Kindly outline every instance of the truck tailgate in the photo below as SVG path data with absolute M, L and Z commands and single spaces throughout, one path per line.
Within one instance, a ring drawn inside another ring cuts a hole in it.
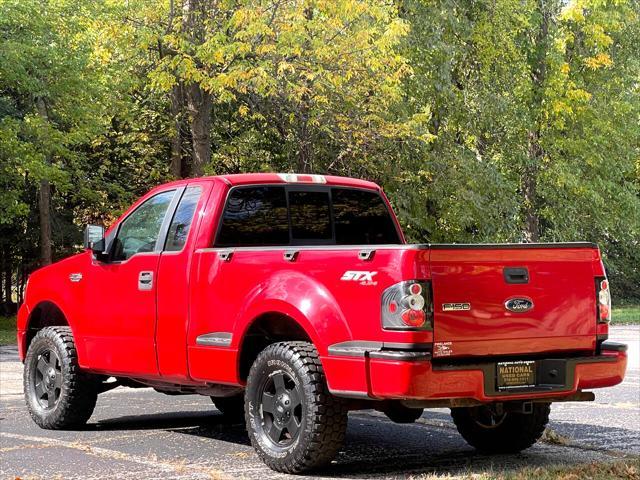
M 590 244 L 521 244 L 515 245 L 446 246 L 431 245 L 430 261 L 434 299 L 434 357 L 518 355 L 568 351 L 577 352 L 594 351 L 596 343 L 596 303 L 595 276 L 603 274 L 598 248 Z

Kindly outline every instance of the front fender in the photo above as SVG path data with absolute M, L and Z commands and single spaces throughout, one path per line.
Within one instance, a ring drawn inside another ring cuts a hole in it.
M 316 347 L 320 355 L 326 355 L 328 345 L 353 338 L 344 316 L 331 292 L 322 284 L 316 280 L 299 272 L 289 270 L 276 273 L 250 291 L 243 308 L 240 312 L 235 323 L 234 332 L 241 332 L 241 335 L 234 335 L 234 342 L 237 349 L 240 345 L 245 334 L 255 319 L 259 318 L 262 314 L 277 312 L 288 316 L 298 323 L 305 331 Z
M 78 338 L 81 334 L 78 320 L 81 316 L 81 310 L 83 294 L 84 282 L 73 282 L 69 279 L 71 274 L 80 274 L 84 271 L 89 253 L 85 252 L 65 259 L 36 271 L 30 276 L 24 303 L 19 312 L 17 327 L 19 338 L 26 342 L 26 334 L 34 312 L 41 305 L 45 303 L 51 304 L 60 311 L 68 325 L 72 330 L 76 339 L 76 345 L 78 349 L 78 356 L 81 363 L 84 355 Z M 26 344 L 21 347 L 26 349 Z

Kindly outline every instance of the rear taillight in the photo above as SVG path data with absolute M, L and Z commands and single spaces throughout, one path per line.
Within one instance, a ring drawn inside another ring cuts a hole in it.
M 394 330 L 431 330 L 433 326 L 433 307 L 430 281 L 413 280 L 398 283 L 386 289 L 382 294 L 381 319 L 383 329 Z
M 611 319 L 611 299 L 608 281 L 605 277 L 597 277 L 596 280 L 597 306 L 598 323 L 609 323 Z

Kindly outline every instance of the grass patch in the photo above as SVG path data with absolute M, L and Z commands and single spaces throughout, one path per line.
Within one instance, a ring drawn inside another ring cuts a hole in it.
M 572 466 L 562 466 L 530 467 L 507 472 L 493 472 L 450 474 L 428 474 L 416 476 L 410 478 L 424 480 L 640 480 L 639 458 L 626 459 L 613 462 L 583 464 Z
M 627 305 L 619 307 L 612 309 L 612 325 L 619 325 L 640 324 L 640 305 Z
M 550 427 L 547 427 L 544 431 L 540 441 L 556 445 L 560 445 L 565 446 L 570 444 L 570 439 L 558 433 Z
M 521 470 L 506 474 L 502 477 L 496 478 L 507 480 L 526 480 L 530 479 L 543 480 L 640 480 L 640 475 L 638 465 L 638 459 L 619 461 L 611 463 L 593 463 L 569 467 L 563 466 L 541 467 L 534 468 L 530 467 Z
M 3 316 L 0 316 L 0 345 L 16 344 L 16 317 L 14 316 L 7 317 Z

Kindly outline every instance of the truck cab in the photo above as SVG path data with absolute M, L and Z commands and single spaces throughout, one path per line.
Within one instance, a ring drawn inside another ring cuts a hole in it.
M 163 393 L 208 395 L 225 415 L 244 421 L 257 454 L 274 470 L 296 473 L 323 465 L 335 455 L 344 435 L 348 410 L 376 407 L 398 423 L 415 421 L 426 407 L 450 407 L 459 432 L 476 448 L 490 452 L 516 452 L 528 447 L 541 436 L 552 402 L 593 400 L 592 389 L 621 383 L 626 367 L 626 347 L 607 340 L 610 311 L 609 287 L 597 246 L 589 243 L 548 244 L 408 245 L 382 188 L 368 181 L 332 176 L 284 174 L 243 174 L 181 180 L 157 187 L 135 202 L 106 232 L 100 227 L 88 227 L 84 252 L 32 273 L 18 320 L 18 346 L 25 365 L 25 393 L 32 418 L 43 428 L 69 428 L 88 421 L 99 393 L 119 385 L 152 387 Z

